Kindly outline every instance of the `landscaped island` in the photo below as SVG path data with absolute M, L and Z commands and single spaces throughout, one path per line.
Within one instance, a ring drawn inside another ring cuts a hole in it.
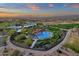
M 10 36 L 10 39 L 11 43 L 12 43 L 17 46 L 24 48 L 33 49 L 34 50 L 38 50 L 45 51 L 50 49 L 57 45 L 61 42 L 62 42 L 65 37 L 67 33 L 67 30 L 74 28 L 79 28 L 79 24 L 64 24 L 50 25 L 45 25 L 42 23 L 28 22 L 21 23 L 13 22 L 12 24 L 9 22 L 4 22 L 6 23 L 1 23 L 0 26 L 1 24 L 5 24 L 6 25 L 2 25 L 4 26 L 0 28 L 5 30 L 2 31 L 8 33 L 6 34 Z M 6 41 L 5 39 L 4 43 Z
M 67 32 L 68 31 L 62 30 L 59 28 L 52 27 L 45 25 L 44 25 L 41 23 L 37 23 L 37 25 L 31 26 L 28 27 L 28 26 L 23 27 L 21 31 L 20 32 L 16 32 L 10 36 L 12 37 L 10 38 L 12 43 L 20 47 L 27 48 L 31 48 L 31 49 L 45 51 L 50 49 L 58 44 L 64 39 Z M 32 23 L 31 22 L 31 24 L 32 24 Z

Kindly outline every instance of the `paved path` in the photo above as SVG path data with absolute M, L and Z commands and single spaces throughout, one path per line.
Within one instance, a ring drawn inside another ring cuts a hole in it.
M 0 44 L 2 44 L 3 37 L 1 35 L 0 38 Z
M 39 39 L 35 39 L 30 48 L 33 48 L 38 40 Z
M 9 36 L 7 41 L 8 47 L 19 50 L 26 53 L 25 54 L 25 55 L 29 55 L 29 53 L 31 53 L 36 56 L 41 56 L 52 53 L 61 47 L 62 47 L 62 46 L 66 41 L 66 39 L 67 41 L 70 35 L 71 31 L 72 30 L 68 30 L 68 32 L 65 37 L 63 41 L 51 49 L 47 51 L 39 51 L 28 49 L 22 48 L 14 45 L 10 42 L 10 38 Z

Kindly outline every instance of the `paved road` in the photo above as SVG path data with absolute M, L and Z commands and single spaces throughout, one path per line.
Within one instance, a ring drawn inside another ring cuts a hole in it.
M 2 45 L 3 37 L 4 36 L 0 36 L 0 45 Z
M 61 47 L 68 39 L 70 35 L 71 31 L 72 30 L 68 30 L 68 32 L 65 37 L 63 41 L 51 49 L 47 51 L 39 51 L 28 49 L 22 48 L 14 45 L 10 42 L 10 38 L 9 36 L 7 41 L 8 47 L 19 50 L 26 53 L 24 54 L 27 55 L 30 53 L 32 53 L 32 54 L 37 56 L 40 55 L 40 56 L 52 53 Z

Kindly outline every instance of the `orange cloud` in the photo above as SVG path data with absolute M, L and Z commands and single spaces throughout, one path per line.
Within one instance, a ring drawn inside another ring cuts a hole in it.
M 0 13 L 0 17 L 14 17 L 24 15 L 22 14 L 17 14 L 5 13 Z
M 34 11 L 36 11 L 40 10 L 40 7 L 34 4 L 28 4 L 27 7 Z
M 13 13 L 0 13 L 0 17 L 11 17 L 24 16 L 49 16 L 54 15 L 52 13 L 48 13 L 40 14 L 19 14 L 15 13 L 17 14 Z

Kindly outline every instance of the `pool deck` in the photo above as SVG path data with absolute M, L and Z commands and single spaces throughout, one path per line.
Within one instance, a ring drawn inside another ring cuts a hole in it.
M 53 37 L 53 32 L 45 31 L 41 31 L 43 32 L 40 32 L 34 35 L 33 40 L 35 40 L 35 38 L 40 39 L 38 40 L 43 40 Z

